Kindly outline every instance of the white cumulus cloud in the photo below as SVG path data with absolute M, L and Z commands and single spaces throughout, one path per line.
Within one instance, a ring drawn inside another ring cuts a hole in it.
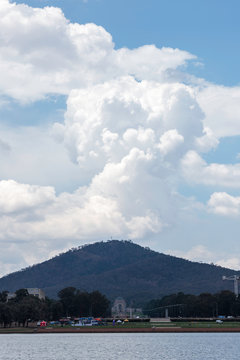
M 169 130 L 164 133 L 160 138 L 160 143 L 158 146 L 158 147 L 163 155 L 165 155 L 175 150 L 180 145 L 184 142 L 184 137 L 178 133 L 179 132 L 175 129 L 171 130 Z
M 240 262 L 239 257 L 233 257 L 229 258 L 224 258 L 217 261 L 216 264 L 223 267 L 232 269 L 238 271 L 240 270 Z
M 191 261 L 204 262 L 209 263 L 213 258 L 214 257 L 212 252 L 208 250 L 205 246 L 201 245 L 197 245 L 186 251 L 170 251 L 171 255 L 178 256 L 176 257 L 181 257 L 187 259 Z
M 198 101 L 201 107 L 205 114 L 204 125 L 212 130 L 217 138 L 229 136 L 233 136 L 240 135 L 240 105 L 239 107 L 240 99 L 240 87 L 229 87 L 211 84 L 207 83 L 197 94 Z
M 12 263 L 5 267 L 0 256 L 0 273 L 16 268 L 18 260 L 22 265 L 35 262 L 59 250 L 83 243 L 111 237 L 128 238 L 144 241 L 174 227 L 179 216 L 189 225 L 195 222 L 197 212 L 207 210 L 215 215 L 240 215 L 240 199 L 224 192 L 226 188 L 240 189 L 240 164 L 230 164 L 206 163 L 201 154 L 217 147 L 222 137 L 240 134 L 239 109 L 240 87 L 229 88 L 211 84 L 181 72 L 181 67 L 196 58 L 186 51 L 168 48 L 158 48 L 154 45 L 147 45 L 134 49 L 122 48 L 116 49 L 111 36 L 103 27 L 92 24 L 83 25 L 69 22 L 60 9 L 52 7 L 40 9 L 4 0 L 0 0 L 0 106 L 2 110 L 9 101 L 13 107 L 15 101 L 26 103 L 45 98 L 50 94 L 67 95 L 67 108 L 63 122 L 56 122 L 52 128 L 10 127 L 1 127 L 0 146 L 0 243 L 6 254 L 12 254 Z M 193 199 L 186 199 L 178 193 L 179 184 L 187 187 L 189 183 L 221 188 L 221 192 L 214 192 L 206 206 Z M 185 257 L 195 260 L 206 259 L 210 261 L 212 255 L 204 246 L 199 245 L 186 252 Z M 58 142 L 54 143 L 50 131 Z M 66 157 L 65 148 L 71 161 Z
M 209 164 L 195 151 L 191 150 L 182 158 L 181 163 L 182 171 L 183 175 L 187 181 L 193 183 L 198 184 L 202 184 L 208 186 L 216 186 L 238 188 L 240 187 L 240 164 L 221 164 L 215 163 Z
M 227 216 L 238 216 L 240 213 L 240 197 L 236 197 L 232 196 L 225 192 L 216 192 L 211 195 L 211 196 L 208 202 L 209 211 L 214 213 L 217 214 Z
M 205 246 L 201 245 L 197 245 L 186 251 L 169 251 L 170 254 L 179 257 L 192 261 L 207 263 L 214 264 L 222 267 L 229 268 L 235 270 L 239 270 L 240 268 L 240 261 L 238 257 L 233 257 L 235 256 L 230 257 L 225 255 L 221 253 L 219 254 L 215 251 L 211 250 L 211 251 Z
M 196 147 L 196 138 L 203 136 L 202 115 L 191 88 L 185 85 L 177 83 L 164 84 L 147 81 L 138 82 L 131 77 L 123 77 L 103 84 L 72 91 L 68 99 L 68 105 L 64 124 L 55 123 L 55 133 L 58 138 L 63 140 L 65 145 L 68 149 L 72 158 L 81 165 L 101 167 L 108 161 L 118 161 L 134 147 L 151 153 L 155 158 L 172 153 L 176 149 L 175 158 L 179 158 L 187 149 Z
M 21 211 L 22 212 L 26 209 L 31 209 L 35 207 L 39 207 L 44 205 L 49 202 L 53 201 L 55 197 L 55 190 L 51 187 L 41 187 L 32 185 L 24 184 L 19 184 L 13 180 L 5 181 L 3 179 L 0 183 L 0 212 L 6 214 L 6 213 L 17 212 Z
M 124 75 L 131 74 L 140 79 L 161 79 L 164 72 L 169 69 L 174 69 L 186 63 L 187 60 L 194 59 L 194 56 L 185 51 L 169 48 L 157 49 L 154 45 L 144 46 L 134 50 L 124 49 L 115 50 L 111 35 L 102 27 L 91 23 L 84 25 L 69 22 L 60 9 L 55 7 L 33 8 L 23 4 L 11 3 L 5 0 L 0 2 L 0 65 L 1 69 L 0 88 L 0 93 L 14 98 L 23 102 L 40 99 L 49 94 L 68 94 L 72 88 L 84 87 L 90 84 L 98 83 L 108 79 Z

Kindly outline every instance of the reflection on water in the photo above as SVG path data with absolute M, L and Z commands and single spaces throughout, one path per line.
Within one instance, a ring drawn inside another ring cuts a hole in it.
M 77 360 L 81 359 L 114 360 L 185 360 L 239 360 L 240 356 L 239 346 L 240 338 L 240 334 L 236 333 L 232 334 L 204 334 L 22 334 L 0 335 L 0 360 L 37 360 L 41 359 L 48 360 Z

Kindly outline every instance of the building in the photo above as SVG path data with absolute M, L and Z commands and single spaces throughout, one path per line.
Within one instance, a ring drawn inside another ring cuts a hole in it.
M 16 297 L 16 294 L 14 293 L 8 293 L 7 296 L 7 301 L 12 299 Z
M 45 300 L 45 294 L 43 290 L 38 288 L 26 288 L 26 291 L 27 289 L 29 295 L 32 295 L 39 298 L 41 300 Z M 14 293 L 8 293 L 7 297 L 7 301 L 12 299 L 16 297 L 16 294 Z
M 119 297 L 115 299 L 112 309 L 112 316 L 115 318 L 136 318 L 140 316 L 142 316 L 142 309 L 140 308 L 127 307 L 126 304 L 125 300 L 121 297 Z
M 38 288 L 27 288 L 26 290 L 28 291 L 29 295 L 32 295 L 39 298 L 41 300 L 45 300 L 45 294 L 43 290 Z
M 115 317 L 126 317 L 126 304 L 125 300 L 121 297 L 119 297 L 115 299 L 112 309 L 112 316 Z

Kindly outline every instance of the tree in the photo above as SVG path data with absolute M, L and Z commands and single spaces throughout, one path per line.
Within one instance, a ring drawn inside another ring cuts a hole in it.
M 18 290 L 15 293 L 16 297 L 13 299 L 17 302 L 21 301 L 22 300 L 26 297 L 30 295 L 29 294 L 27 290 L 27 289 L 22 288 Z
M 98 317 L 102 316 L 102 317 L 106 315 L 109 308 L 110 303 L 108 299 L 102 294 L 98 291 L 93 291 L 95 292 L 90 293 L 90 301 L 91 311 L 90 315 L 95 316 L 93 317 Z
M 196 312 L 197 316 L 204 317 L 213 317 L 216 312 L 216 304 L 217 300 L 216 296 L 213 295 L 209 293 L 202 293 L 197 297 L 197 301 L 195 307 L 195 314 Z
M 15 321 L 16 321 L 23 326 L 28 326 L 28 322 L 31 321 L 36 321 L 40 319 L 45 317 L 44 304 L 44 302 L 43 302 L 37 298 L 31 295 L 29 296 L 22 299 L 22 300 L 18 302 L 13 305 L 14 309 L 14 317 Z
M 150 316 L 159 316 L 161 307 L 167 307 L 168 305 L 183 304 L 183 307 L 179 307 L 178 315 L 189 317 L 213 317 L 219 314 L 227 316 L 230 315 L 235 315 L 235 316 L 240 314 L 240 299 L 236 299 L 235 295 L 230 291 L 226 290 L 216 294 L 204 293 L 197 296 L 196 295 L 182 294 L 184 293 L 173 294 L 166 296 L 161 299 L 152 300 L 146 304 L 144 308 L 144 312 Z M 173 310 L 169 309 L 169 316 L 175 316 Z M 182 312 L 180 315 L 180 311 Z
M 88 292 L 82 292 L 79 290 L 78 290 L 75 297 L 74 302 L 74 309 L 76 316 L 83 317 L 89 316 L 91 312 L 90 311 L 91 307 L 90 300 L 90 296 Z
M 8 304 L 4 303 L 0 303 L 0 324 L 1 322 L 4 326 L 5 328 L 8 324 L 10 327 L 12 320 L 12 313 L 11 308 Z
M 234 293 L 230 291 L 226 290 L 224 290 L 217 294 L 217 298 L 218 304 L 219 314 L 222 315 L 228 316 L 229 315 L 234 315 L 233 312 L 234 305 L 236 301 L 236 297 Z
M 58 297 L 60 298 L 60 302 L 62 303 L 65 317 L 66 316 L 69 316 L 74 315 L 74 302 L 77 291 L 75 287 L 66 287 L 58 292 Z
M 0 292 L 0 302 L 6 303 L 7 301 L 8 291 L 4 291 Z
M 64 311 L 62 302 L 60 301 L 55 300 L 47 299 L 48 311 L 48 316 L 47 318 L 51 320 L 58 320 L 64 316 Z
M 108 312 L 110 302 L 105 296 L 98 291 L 95 291 L 91 293 L 85 292 L 80 291 L 73 287 L 68 287 L 61 290 L 58 294 L 61 304 L 62 304 L 65 316 L 77 316 L 81 317 L 88 316 L 103 316 Z

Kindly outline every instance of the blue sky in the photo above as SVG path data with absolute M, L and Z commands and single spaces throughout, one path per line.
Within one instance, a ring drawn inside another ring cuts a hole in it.
M 73 22 L 85 23 L 92 22 L 102 26 L 111 33 L 117 48 L 124 47 L 133 48 L 148 44 L 154 44 L 158 47 L 164 46 L 184 49 L 198 56 L 199 60 L 205 66 L 192 71 L 212 82 L 227 85 L 238 85 L 240 81 L 239 73 L 240 51 L 238 44 L 239 38 L 239 18 L 240 4 L 238 0 L 201 0 L 170 0 L 166 1 L 160 0 L 124 0 L 120 1 L 102 0 L 89 0 L 85 2 L 80 0 L 26 0 L 25 3 L 34 6 L 57 6 L 61 8 L 68 19 Z M 16 1 L 21 4 L 24 1 Z
M 116 48 L 126 47 L 135 48 L 147 44 L 154 44 L 158 47 L 171 47 L 186 50 L 198 57 L 199 63 L 188 64 L 188 71 L 211 82 L 228 86 L 237 86 L 240 81 L 239 69 L 240 57 L 240 49 L 238 45 L 240 28 L 238 15 L 240 10 L 240 3 L 236 0 L 227 1 L 223 0 L 199 1 L 185 0 L 181 1 L 175 0 L 164 1 L 160 0 L 129 0 L 116 1 L 106 0 L 27 0 L 23 1 L 16 1 L 16 3 L 24 3 L 34 7 L 55 6 L 62 9 L 67 19 L 73 22 L 85 23 L 92 22 L 103 27 L 112 35 Z M 239 138 L 231 138 L 222 139 L 219 147 L 206 154 L 205 159 L 214 162 L 237 163 L 236 155 L 240 151 Z M 45 102 L 43 107 L 41 103 L 28 108 L 27 117 L 33 116 L 41 122 L 46 118 L 45 111 L 53 120 L 55 116 L 51 113 L 60 104 L 51 101 Z M 29 125 L 28 120 L 24 116 L 19 119 Z M 65 108 L 65 101 L 62 101 L 61 108 Z M 10 119 L 14 122 L 14 114 Z
M 239 73 L 240 51 L 237 45 L 239 40 L 239 1 L 172 1 L 51 0 L 24 0 L 18 1 L 0 0 L 0 69 L 0 213 L 0 241 L 3 251 L 0 257 L 0 275 L 43 260 L 74 246 L 110 238 L 131 239 L 140 244 L 167 253 L 198 261 L 212 262 L 236 269 L 240 268 L 239 220 L 240 216 L 240 98 Z

